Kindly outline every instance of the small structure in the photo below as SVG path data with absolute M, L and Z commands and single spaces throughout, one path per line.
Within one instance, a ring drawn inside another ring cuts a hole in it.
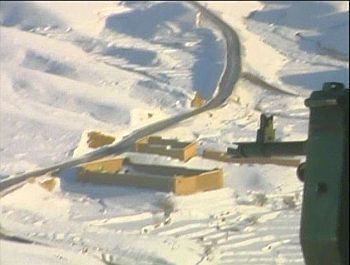
M 113 143 L 115 139 L 113 136 L 106 135 L 99 132 L 93 131 L 92 131 L 87 134 L 88 138 L 87 143 L 89 148 L 96 148 Z
M 159 165 L 155 165 L 139 164 L 131 162 L 128 158 L 111 158 L 81 165 L 79 168 L 78 180 L 88 182 L 99 184 L 116 185 L 131 186 L 143 188 L 148 188 L 166 192 L 172 192 L 177 195 L 188 195 L 193 193 L 218 189 L 223 187 L 223 171 L 220 169 L 205 170 L 199 169 L 191 169 L 183 167 L 179 167 Z
M 196 92 L 194 97 L 192 101 L 191 102 L 191 107 L 197 108 L 201 107 L 205 104 L 205 100 L 203 99 L 199 93 L 200 92 Z
M 60 185 L 60 179 L 56 177 L 32 177 L 28 179 L 27 178 L 27 182 L 31 184 L 36 184 L 40 186 L 42 188 L 48 191 L 48 192 L 52 192 L 56 187 Z
M 191 158 L 197 155 L 197 147 L 198 147 L 196 142 L 181 142 L 175 139 L 164 139 L 160 137 L 156 136 L 149 136 L 138 140 L 135 143 L 135 151 L 143 153 L 150 153 L 173 157 L 179 159 L 183 161 L 187 161 Z

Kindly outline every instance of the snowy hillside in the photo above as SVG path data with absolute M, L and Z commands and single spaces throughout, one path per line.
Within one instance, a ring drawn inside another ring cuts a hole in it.
M 217 33 L 202 27 L 196 27 L 196 11 L 181 3 L 163 3 L 149 4 L 146 8 L 130 3 L 76 3 L 69 5 L 58 2 L 2 2 L 0 15 L 1 27 L 1 114 L 1 123 L 12 125 L 3 127 L 1 133 L 1 143 L 2 161 L 0 170 L 1 174 L 11 174 L 59 162 L 72 156 L 72 152 L 84 130 L 99 129 L 116 135 L 117 139 L 137 128 L 174 114 L 187 110 L 195 89 L 199 89 L 204 97 L 210 97 L 216 88 L 216 84 L 223 67 L 223 50 L 221 38 Z M 203 75 L 210 77 L 205 82 L 199 77 Z M 161 12 L 164 16 L 154 16 Z
M 114 135 L 117 142 L 130 133 L 147 125 L 189 110 L 194 93 L 198 91 L 207 99 L 212 98 L 225 66 L 225 42 L 219 30 L 212 25 L 191 5 L 184 2 L 121 1 L 115 2 L 2 2 L 0 6 L 0 67 L 1 83 L 0 178 L 69 160 L 89 149 L 80 140 L 82 134 L 91 129 Z M 196 168 L 224 168 L 224 189 L 184 196 L 144 189 L 86 184 L 76 182 L 76 170 L 68 168 L 55 174 L 57 184 L 51 192 L 39 185 L 47 176 L 28 181 L 21 187 L 1 198 L 1 232 L 36 243 L 28 244 L 0 240 L 0 264 L 98 264 L 131 265 L 304 265 L 299 239 L 299 227 L 303 186 L 296 177 L 296 168 L 273 165 L 233 164 L 195 157 L 186 163 L 167 157 L 129 152 L 124 155 L 142 163 L 179 165 Z M 309 113 L 303 102 L 313 90 L 318 90 L 325 81 L 343 82 L 349 87 L 348 61 L 349 2 L 269 2 L 243 1 L 233 2 L 199 2 L 229 24 L 239 35 L 242 54 L 242 74 L 229 99 L 220 107 L 195 116 L 157 133 L 159 136 L 199 141 L 200 153 L 205 148 L 224 150 L 234 142 L 255 140 L 260 113 L 274 114 L 277 140 L 301 140 L 306 139 Z

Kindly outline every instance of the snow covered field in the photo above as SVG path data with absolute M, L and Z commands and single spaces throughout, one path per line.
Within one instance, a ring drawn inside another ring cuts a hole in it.
M 0 15 L 1 103 L 0 176 L 7 175 L 42 167 L 71 158 L 83 132 L 90 129 L 99 130 L 116 136 L 116 141 L 138 128 L 189 109 L 189 102 L 197 89 L 204 97 L 211 98 L 224 66 L 225 48 L 220 33 L 205 23 L 191 6 L 183 2 L 1 2 Z M 304 264 L 298 238 L 302 189 L 302 185 L 296 177 L 294 168 L 271 165 L 240 165 L 217 162 L 196 157 L 185 164 L 189 167 L 202 168 L 223 167 L 225 174 L 225 189 L 181 197 L 145 189 L 117 187 L 105 187 L 76 183 L 74 170 L 68 169 L 60 173 L 59 185 L 50 193 L 35 182 L 26 185 L 1 199 L 1 230 L 39 243 L 33 246 L 0 240 L 0 264 L 128 264 L 206 265 L 257 265 Z M 237 31 L 240 37 L 242 53 L 242 76 L 229 100 L 222 107 L 194 117 L 159 133 L 163 136 L 199 141 L 201 148 L 225 149 L 237 141 L 253 141 L 261 112 L 276 114 L 277 138 L 281 140 L 301 140 L 307 137 L 308 111 L 302 103 L 312 90 L 320 89 L 324 81 L 340 81 L 349 86 L 348 63 L 349 55 L 348 44 L 349 2 L 214 2 L 199 2 L 217 14 Z M 184 165 L 179 161 L 153 155 L 128 153 L 131 159 L 152 164 L 161 163 Z
M 200 90 L 204 97 L 210 97 L 216 88 L 216 83 L 222 71 L 224 50 L 220 35 L 204 27 L 196 27 L 196 11 L 181 3 L 161 3 L 141 5 L 130 3 L 75 3 L 69 4 L 45 2 L 31 3 L 2 2 L 1 7 L 1 98 L 1 123 L 12 125 L 3 127 L 1 133 L 1 143 L 2 161 L 0 171 L 5 175 L 45 166 L 71 157 L 73 150 L 77 145 L 82 132 L 89 129 L 98 129 L 115 134 L 118 140 L 124 135 L 140 127 L 188 109 L 189 99 L 193 97 L 194 88 Z M 200 78 L 201 74 L 209 77 L 205 82 Z M 160 12 L 164 16 L 155 16 Z M 75 12 L 81 15 L 75 17 Z M 153 114 L 150 119 L 148 113 Z

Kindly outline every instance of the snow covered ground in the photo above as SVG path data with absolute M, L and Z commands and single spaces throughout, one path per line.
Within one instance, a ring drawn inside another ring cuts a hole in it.
M 197 89 L 208 99 L 214 91 L 224 65 L 224 49 L 221 35 L 203 22 L 199 23 L 195 10 L 182 2 L 77 2 L 67 4 L 63 2 L 1 2 L 0 14 L 1 96 L 1 159 L 0 172 L 2 176 L 45 166 L 71 158 L 82 133 L 89 129 L 100 130 L 116 136 L 116 140 L 142 126 L 189 109 L 189 101 Z M 298 238 L 302 189 L 302 184 L 297 180 L 294 168 L 269 165 L 240 165 L 217 162 L 196 157 L 185 164 L 189 167 L 202 168 L 223 167 L 225 174 L 225 189 L 181 197 L 145 189 L 118 187 L 105 187 L 76 183 L 74 168 L 60 172 L 59 185 L 51 192 L 44 189 L 36 182 L 28 184 L 1 199 L 1 229 L 39 243 L 32 245 L 0 241 L 0 264 L 101 264 L 102 260 L 107 264 L 230 265 L 257 265 L 304 264 Z M 348 66 L 348 14 L 349 2 L 200 2 L 220 16 L 236 30 L 240 37 L 243 54 L 243 73 L 232 96 L 222 108 L 201 114 L 159 133 L 163 136 L 199 141 L 201 148 L 224 149 L 237 141 L 254 141 L 261 111 L 276 114 L 277 138 L 281 140 L 301 140 L 307 137 L 308 111 L 302 103 L 312 90 L 320 89 L 323 81 L 340 81 L 349 85 Z M 154 155 L 128 153 L 132 160 L 152 163 L 183 164 L 179 161 Z
M 102 265 L 106 263 L 104 263 L 96 258 L 92 258 L 87 256 L 80 255 L 73 252 L 71 252 L 44 246 L 28 244 L 21 244 L 15 243 L 8 241 L 0 241 L 1 255 L 0 261 L 4 264 L 19 264 L 54 265 L 60 265 L 64 264 L 69 265 L 79 265 L 83 264 L 96 265 Z
M 124 135 L 138 128 L 177 113 L 187 110 L 195 89 L 200 90 L 204 97 L 210 97 L 216 88 L 216 83 L 222 71 L 224 53 L 222 40 L 219 34 L 207 28 L 196 26 L 196 12 L 183 3 L 159 3 L 140 5 L 129 3 L 98 2 L 69 4 L 45 2 L 2 2 L 0 15 L 1 25 L 1 123 L 12 125 L 3 127 L 1 133 L 1 145 L 2 161 L 0 171 L 5 175 L 40 167 L 59 162 L 70 157 L 84 130 L 97 129 L 115 134 L 118 141 Z M 209 77 L 205 82 L 200 78 L 203 74 Z

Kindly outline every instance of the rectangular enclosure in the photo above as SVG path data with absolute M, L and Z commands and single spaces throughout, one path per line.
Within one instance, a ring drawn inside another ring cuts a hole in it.
M 172 192 L 177 195 L 187 195 L 193 193 L 223 188 L 223 171 L 220 169 L 205 170 L 199 169 L 190 169 L 185 167 L 181 167 L 158 165 L 139 164 L 131 162 L 128 158 L 111 158 L 81 165 L 79 168 L 78 180 L 98 184 L 129 186 L 153 189 L 166 192 Z
M 135 144 L 135 151 L 143 153 L 149 153 L 167 156 L 181 160 L 186 161 L 193 157 L 197 155 L 197 142 L 181 142 L 175 139 L 164 139 L 160 137 L 156 136 L 150 136 L 138 140 Z

